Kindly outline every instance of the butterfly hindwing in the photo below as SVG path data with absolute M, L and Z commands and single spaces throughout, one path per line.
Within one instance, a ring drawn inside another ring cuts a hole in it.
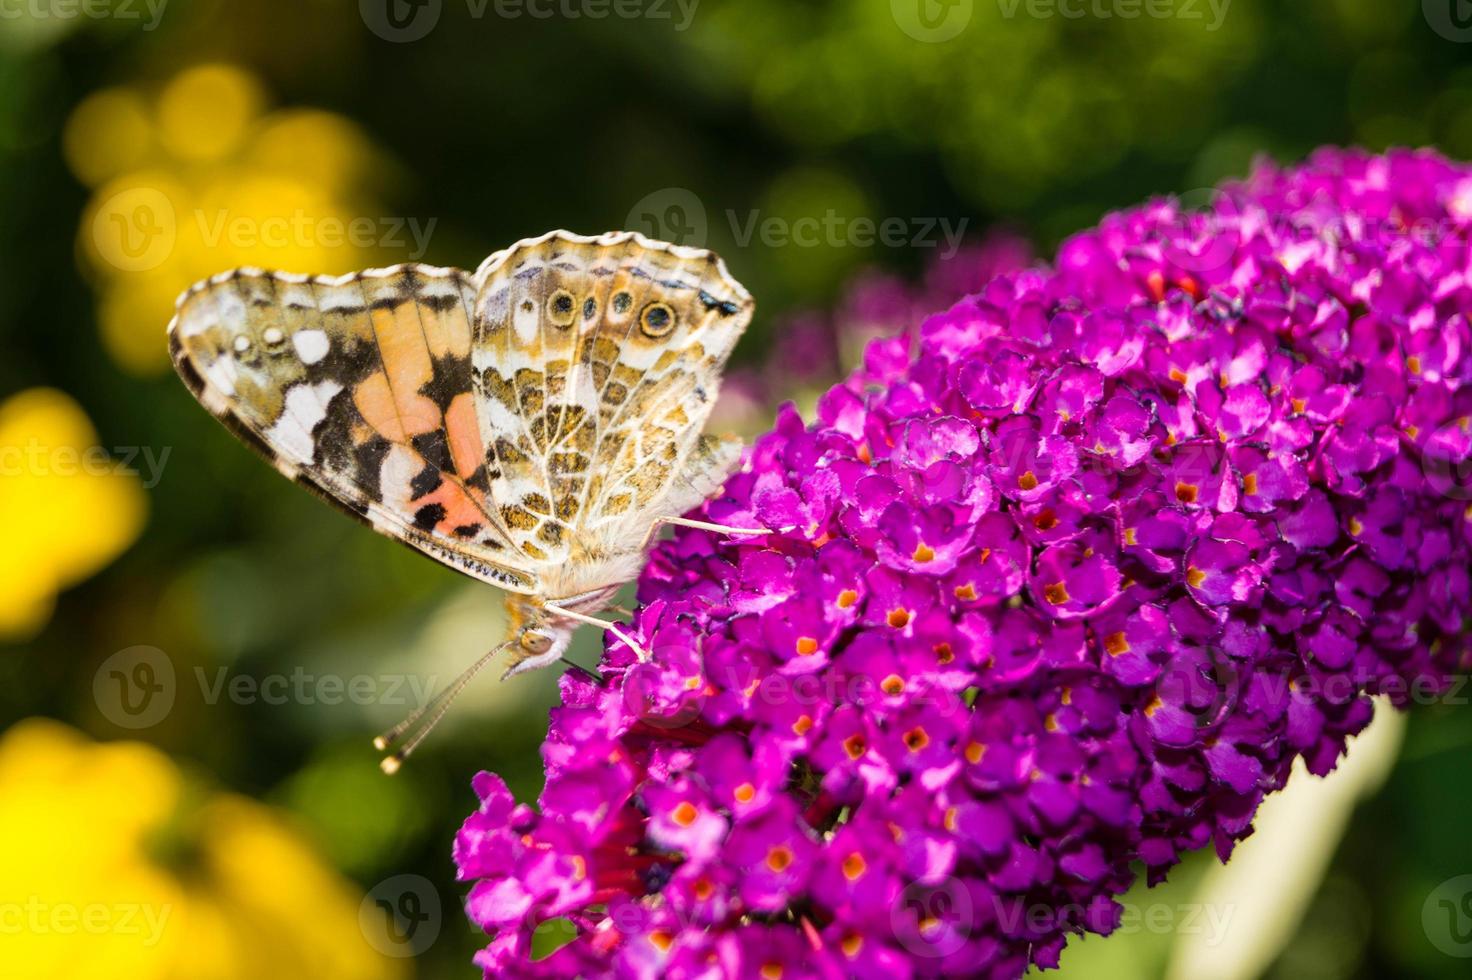
M 702 439 L 701 433 L 717 393 L 721 369 L 752 314 L 753 300 L 711 252 L 650 241 L 632 232 L 589 238 L 555 232 L 491 256 L 479 271 L 472 364 L 483 430 L 496 433 L 491 495 L 516 546 L 531 560 L 552 564 L 581 558 L 593 534 L 604 544 L 642 540 L 654 518 L 680 514 L 716 490 L 739 456 L 739 442 Z
M 471 379 L 473 279 L 463 271 L 422 266 L 401 266 L 335 278 L 297 276 L 242 268 L 198 284 L 183 295 L 168 334 L 177 370 L 202 403 L 283 472 L 376 528 L 462 571 L 512 591 L 532 592 L 536 584 L 487 496 L 493 478 Z

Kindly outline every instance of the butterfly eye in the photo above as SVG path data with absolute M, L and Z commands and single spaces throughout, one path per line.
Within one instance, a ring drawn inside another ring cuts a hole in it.
M 612 303 L 614 312 L 620 315 L 627 313 L 632 305 L 632 297 L 628 292 L 622 291 L 614 295 Z
M 653 302 L 646 306 L 641 313 L 640 324 L 642 331 L 651 338 L 660 338 L 670 333 L 675 325 L 676 319 L 673 309 L 665 302 Z
M 520 645 L 527 651 L 533 654 L 540 654 L 546 652 L 552 644 L 552 638 L 548 635 L 527 630 L 522 633 L 520 639 Z
M 557 289 L 548 300 L 548 317 L 555 326 L 566 327 L 570 325 L 574 318 L 574 299 L 571 293 L 565 289 Z

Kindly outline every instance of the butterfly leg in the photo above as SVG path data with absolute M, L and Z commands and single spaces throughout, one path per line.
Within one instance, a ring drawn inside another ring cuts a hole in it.
M 742 528 L 679 517 L 660 517 L 653 522 L 645 539 L 644 545 L 646 549 L 662 525 L 672 525 L 705 530 L 720 534 L 757 536 L 788 531 L 792 528 L 774 529 L 766 528 Z
M 616 624 L 602 620 L 549 604 L 543 607 L 546 612 L 578 622 L 597 627 L 611 633 L 631 649 L 641 661 L 649 661 L 649 656 L 642 646 L 632 639 Z

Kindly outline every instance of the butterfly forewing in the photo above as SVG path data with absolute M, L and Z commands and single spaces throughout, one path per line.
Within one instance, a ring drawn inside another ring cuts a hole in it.
M 658 518 L 678 515 L 716 491 L 740 456 L 740 440 L 702 437 L 725 361 L 751 317 L 752 300 L 713 254 L 618 232 L 594 238 L 555 232 L 491 256 L 474 276 L 454 269 L 402 266 L 332 279 L 242 269 L 201 282 L 183 295 L 169 335 L 177 369 L 203 403 L 279 469 L 375 527 L 466 573 L 511 590 L 557 600 L 572 580 L 587 590 L 617 585 L 636 572 L 651 525 Z
M 490 479 L 471 381 L 471 311 L 475 289 L 468 275 L 458 270 L 402 266 L 336 278 L 298 276 L 242 269 L 199 283 L 183 296 L 169 332 L 175 366 L 201 402 L 282 471 L 376 528 L 466 573 L 514 591 L 531 592 L 536 588 L 487 496 Z

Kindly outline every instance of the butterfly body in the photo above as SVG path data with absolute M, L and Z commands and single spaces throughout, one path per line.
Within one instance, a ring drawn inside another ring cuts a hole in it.
M 622 232 L 587 238 L 558 231 L 493 254 L 475 271 L 408 265 L 332 278 L 239 269 L 201 282 L 182 295 L 168 333 L 176 369 L 202 404 L 286 475 L 390 537 L 508 593 L 513 674 L 560 658 L 576 626 L 593 621 L 622 585 L 638 577 L 657 523 L 683 513 L 716 492 L 740 458 L 740 441 L 703 435 L 726 359 L 750 319 L 753 301 L 715 255 Z

